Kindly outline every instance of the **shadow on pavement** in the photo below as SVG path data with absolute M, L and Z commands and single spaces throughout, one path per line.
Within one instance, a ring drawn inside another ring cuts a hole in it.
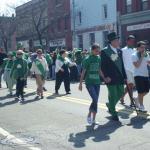
M 16 100 L 8 101 L 9 99 L 14 98 L 16 97 L 14 96 L 2 96 L 4 97 L 0 97 L 0 101 L 8 100 L 7 101 L 8 102 L 0 103 L 0 107 L 4 107 L 5 106 L 14 104 L 18 103 L 18 100 L 14 99 Z M 35 98 L 30 100 L 26 100 L 21 104 L 25 104 L 34 102 L 40 100 Z M 28 97 L 32 96 L 36 94 L 36 92 L 32 92 L 32 93 L 25 94 L 24 97 Z
M 18 101 L 16 100 L 11 100 L 13 101 L 9 101 L 4 103 L 0 103 L 0 107 L 4 107 L 10 105 L 18 103 Z
M 28 93 L 23 96 L 26 97 L 32 96 L 36 94 L 36 92 L 30 92 L 32 93 Z
M 25 98 L 25 101 L 21 104 L 23 105 L 35 102 L 41 100 L 39 99 L 33 98 L 35 99 L 26 100 Z
M 10 97 L 6 95 L 7 96 L 4 96 L 0 97 L 0 101 L 6 100 L 6 99 L 10 98 Z
M 120 118 L 125 119 L 129 119 L 131 114 L 135 111 L 135 110 L 129 107 L 130 106 L 125 106 L 125 108 L 118 111 L 118 115 L 119 113 Z
M 130 123 L 126 125 L 131 126 L 133 126 L 133 128 L 138 129 L 142 129 L 145 124 L 149 122 L 150 122 L 150 119 L 145 118 L 137 116 L 132 118 L 131 117 Z
M 88 126 L 86 127 L 86 131 L 85 131 L 78 133 L 75 134 L 73 133 L 70 134 L 69 137 L 68 141 L 74 143 L 74 147 L 79 148 L 85 147 L 86 145 L 86 140 L 92 138 L 93 142 L 98 142 L 110 140 L 110 136 L 109 135 L 114 132 L 119 128 L 122 126 L 120 122 L 110 121 L 107 122 L 107 123 L 103 125 L 99 125 L 95 130 L 94 127 L 95 126 Z
M 47 97 L 47 99 L 54 99 L 59 97 L 66 96 L 66 94 L 60 94 L 58 95 L 54 93 L 53 94 Z

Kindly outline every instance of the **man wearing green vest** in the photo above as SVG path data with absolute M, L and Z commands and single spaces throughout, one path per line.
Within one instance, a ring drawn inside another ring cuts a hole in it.
M 15 61 L 14 62 L 11 72 L 10 77 L 14 78 L 17 81 L 16 86 L 16 92 L 17 100 L 19 100 L 19 101 L 20 103 L 24 102 L 24 89 L 25 81 L 27 77 L 28 71 L 28 67 L 27 62 L 24 58 L 23 60 L 23 52 L 22 50 L 18 50 L 17 52 L 17 56 Z M 21 96 L 21 100 L 20 101 L 19 99 Z
M 35 98 L 39 98 L 39 96 L 42 100 L 43 98 L 43 89 L 45 82 L 46 77 L 46 73 L 48 70 L 48 65 L 46 60 L 44 56 L 43 55 L 42 49 L 38 49 L 37 52 L 37 56 L 33 63 L 31 68 L 31 72 L 35 73 L 37 88 L 37 97 Z
M 116 105 L 121 97 L 123 96 L 124 92 L 124 82 L 126 79 L 126 75 L 123 62 L 122 56 L 122 52 L 119 48 L 120 42 L 119 44 L 119 39 L 118 35 L 114 32 L 113 32 L 109 34 L 108 35 L 108 42 L 109 42 L 108 46 L 104 48 L 101 52 L 101 56 L 102 70 L 105 76 L 109 77 L 111 81 L 110 83 L 107 83 L 109 103 L 106 103 L 107 106 L 111 115 L 112 115 L 112 120 L 119 121 L 119 119 L 116 110 Z

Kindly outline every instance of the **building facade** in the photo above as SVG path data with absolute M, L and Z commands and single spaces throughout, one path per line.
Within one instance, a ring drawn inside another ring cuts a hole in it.
M 0 16 L 0 47 L 4 49 L 7 52 L 13 50 L 17 49 L 16 48 L 16 19 L 13 14 L 12 17 Z
M 47 46 L 47 40 L 48 34 L 47 36 L 48 30 L 48 20 L 47 9 L 48 7 L 47 2 L 49 1 L 45 0 L 32 0 L 22 5 L 17 7 L 16 10 L 17 29 L 17 36 L 16 34 L 17 43 L 27 50 L 32 50 L 38 47 L 46 48 Z
M 72 38 L 71 23 L 70 6 L 70 0 L 48 0 L 48 18 L 49 24 L 48 39 L 49 39 L 48 43 L 50 50 L 55 50 L 57 48 L 62 48 L 62 47 L 67 49 L 70 50 L 72 49 Z
M 123 46 L 124 44 L 125 46 L 126 37 L 131 34 L 135 35 L 135 36 L 137 40 L 138 41 L 142 40 L 146 40 L 150 42 L 150 0 L 117 0 L 118 19 L 119 25 L 119 29 L 121 36 Z
M 107 42 L 107 34 L 112 31 L 116 31 L 117 29 L 117 23 L 116 0 L 91 0 L 71 0 L 72 23 L 73 41 L 73 46 L 77 48 L 85 49 L 89 50 L 89 49 L 94 42 L 99 43 L 101 46 L 102 47 L 106 46 Z

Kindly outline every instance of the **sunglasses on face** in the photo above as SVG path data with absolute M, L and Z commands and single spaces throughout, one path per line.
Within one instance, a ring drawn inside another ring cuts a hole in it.
M 22 55 L 21 52 L 20 54 L 16 54 L 18 55 Z

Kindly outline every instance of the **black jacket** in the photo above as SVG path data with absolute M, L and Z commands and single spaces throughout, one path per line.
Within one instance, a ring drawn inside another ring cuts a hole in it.
M 122 51 L 120 50 L 118 50 L 118 55 L 120 60 L 121 59 L 122 70 L 120 71 L 113 61 L 112 60 L 106 53 L 106 51 L 109 47 L 110 50 L 110 46 L 108 46 L 108 47 L 101 51 L 101 68 L 103 72 L 105 77 L 109 77 L 111 78 L 111 82 L 107 84 L 110 85 L 124 84 L 125 79 L 127 78 L 126 75 L 124 66 L 122 56 Z

